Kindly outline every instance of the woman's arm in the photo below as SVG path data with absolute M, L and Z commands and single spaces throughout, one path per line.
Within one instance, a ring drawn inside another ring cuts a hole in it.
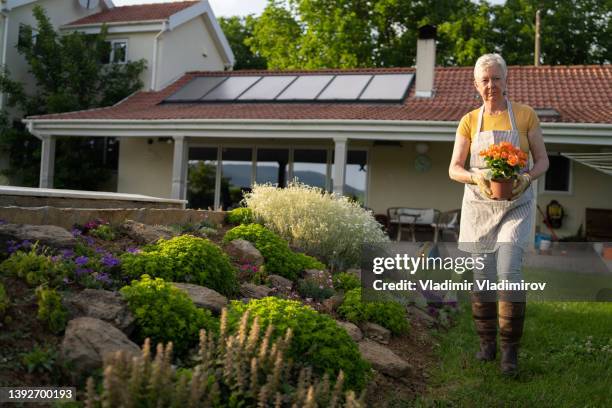
M 534 180 L 538 178 L 546 172 L 549 166 L 549 161 L 540 126 L 537 126 L 528 132 L 528 138 L 530 150 L 534 164 L 528 173 L 532 180 Z
M 449 178 L 458 182 L 469 184 L 473 184 L 472 173 L 465 169 L 465 162 L 470 149 L 471 142 L 468 138 L 457 132 L 456 134 L 453 151 L 449 168 Z

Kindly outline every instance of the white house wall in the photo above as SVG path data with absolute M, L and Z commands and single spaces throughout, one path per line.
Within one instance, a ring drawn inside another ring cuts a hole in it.
M 212 34 L 203 17 L 199 16 L 170 31 L 165 33 L 160 37 L 159 46 L 159 54 L 157 80 L 157 90 L 162 88 L 179 77 L 185 72 L 205 70 L 218 71 L 224 69 L 224 63 L 220 52 L 212 39 Z
M 148 89 L 150 83 L 151 77 L 154 42 L 154 38 L 157 32 L 146 32 L 144 33 L 116 34 L 107 35 L 107 40 L 113 40 L 126 39 L 128 43 L 127 46 L 127 57 L 128 61 L 136 61 L 144 58 L 147 62 L 147 68 L 142 72 L 140 77 L 144 84 L 142 89 Z
M 118 170 L 117 192 L 134 193 L 165 198 L 171 197 L 173 144 L 161 143 L 154 139 L 154 143 L 148 144 L 147 138 L 123 138 L 120 140 Z

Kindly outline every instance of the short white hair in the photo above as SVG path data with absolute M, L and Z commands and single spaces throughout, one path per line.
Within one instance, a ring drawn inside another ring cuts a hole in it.
M 507 68 L 505 60 L 499 54 L 495 53 L 491 53 L 489 54 L 485 54 L 478 58 L 475 64 L 474 71 L 474 78 L 476 78 L 478 73 L 486 68 L 496 65 L 500 67 L 504 78 L 508 77 L 507 76 Z

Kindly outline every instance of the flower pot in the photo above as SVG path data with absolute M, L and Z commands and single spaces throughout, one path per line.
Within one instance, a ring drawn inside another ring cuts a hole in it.
M 490 186 L 492 194 L 491 198 L 501 200 L 508 200 L 512 197 L 513 181 L 515 181 L 511 178 L 509 179 L 492 179 L 490 182 Z

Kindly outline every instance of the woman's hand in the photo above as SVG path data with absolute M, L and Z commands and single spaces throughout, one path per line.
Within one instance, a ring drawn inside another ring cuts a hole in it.
M 473 173 L 471 176 L 473 183 L 477 185 L 482 193 L 486 196 L 486 197 L 491 198 L 492 194 L 492 192 L 490 188 L 490 182 L 487 178 L 486 180 L 484 173 L 480 172 L 476 173 Z
M 525 173 L 523 174 L 519 174 L 514 182 L 514 186 L 512 191 L 512 195 L 511 199 L 513 200 L 520 196 L 529 186 L 531 183 L 531 178 L 529 174 Z

